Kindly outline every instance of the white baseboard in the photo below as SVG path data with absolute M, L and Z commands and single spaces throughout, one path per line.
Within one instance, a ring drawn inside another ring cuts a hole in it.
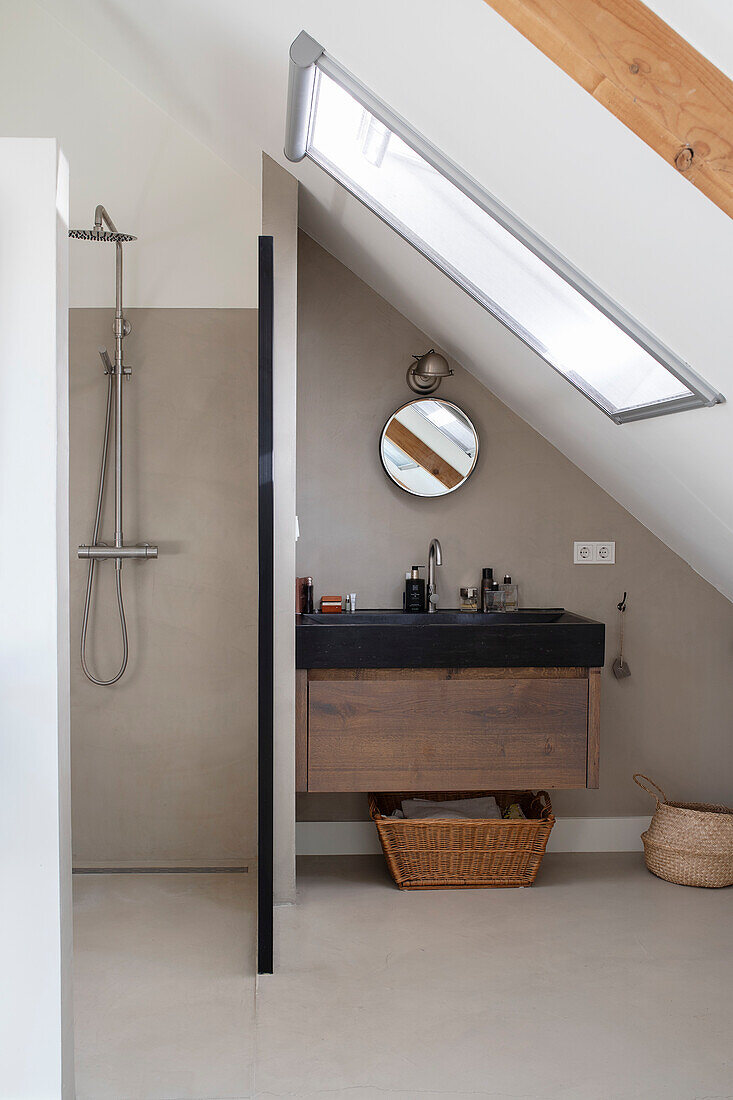
M 557 820 L 548 844 L 548 852 L 629 852 L 643 850 L 640 835 L 649 825 L 649 816 L 639 817 L 561 818 Z M 302 821 L 296 823 L 296 850 L 298 855 L 358 855 L 379 854 L 381 850 L 375 827 L 371 821 L 330 821 L 314 822 Z M 177 860 L 77 860 L 73 869 L 76 873 L 151 871 L 229 871 L 254 869 L 256 860 L 243 857 L 239 859 Z
M 556 821 L 547 848 L 547 852 L 616 852 L 641 851 L 643 846 L 639 835 L 649 826 L 649 817 L 562 818 Z M 370 821 L 334 821 L 316 822 L 302 821 L 296 823 L 296 850 L 298 855 L 356 855 L 379 854 L 381 849 L 374 824 Z

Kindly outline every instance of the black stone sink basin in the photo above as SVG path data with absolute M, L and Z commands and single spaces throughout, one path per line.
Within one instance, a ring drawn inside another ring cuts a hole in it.
M 452 625 L 485 627 L 493 624 L 504 625 L 511 623 L 515 625 L 558 622 L 565 613 L 563 608 L 546 609 L 523 609 L 507 612 L 472 613 L 455 610 L 445 610 L 432 613 L 406 613 L 399 610 L 369 610 L 350 613 L 311 613 L 300 616 L 300 624 L 312 624 L 324 626 L 403 626 L 407 625 L 424 626 Z
M 420 668 L 505 667 L 600 667 L 604 661 L 604 625 L 560 608 L 532 608 L 511 612 L 465 613 L 455 610 L 445 610 L 430 614 L 403 613 L 400 609 L 368 610 L 338 614 L 320 613 L 304 614 L 296 617 L 296 667 L 301 668 Z

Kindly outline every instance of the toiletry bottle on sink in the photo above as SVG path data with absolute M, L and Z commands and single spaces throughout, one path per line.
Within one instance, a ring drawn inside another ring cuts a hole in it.
M 502 589 L 497 581 L 491 581 L 490 588 L 486 597 L 488 605 L 484 610 L 492 612 L 505 611 L 505 593 Z
M 425 593 L 425 580 L 419 576 L 419 566 L 413 565 L 408 579 L 406 579 L 405 598 L 405 612 L 426 612 Z
M 312 614 L 314 611 L 314 600 L 313 577 L 306 577 L 304 581 L 303 590 L 303 613 L 308 614 Z
M 478 589 L 475 587 L 462 587 L 459 589 L 460 609 L 461 612 L 478 612 Z
M 481 596 L 480 611 L 485 612 L 492 610 L 491 603 L 491 588 L 493 581 L 493 569 L 489 567 L 484 567 L 482 572 L 481 591 Z
M 505 611 L 516 611 L 518 608 L 518 585 L 512 582 L 512 578 L 509 574 L 505 574 L 501 588 L 505 595 Z

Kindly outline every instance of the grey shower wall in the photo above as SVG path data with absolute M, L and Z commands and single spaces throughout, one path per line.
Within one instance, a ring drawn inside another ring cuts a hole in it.
M 125 564 L 125 594 L 131 646 L 130 664 L 123 680 L 112 688 L 94 687 L 83 678 L 78 661 L 78 639 L 87 565 L 76 559 L 76 545 L 89 540 L 101 449 L 106 385 L 97 352 L 98 345 L 111 343 L 111 310 L 73 309 L 70 318 L 70 496 L 72 674 L 72 802 L 75 864 L 198 863 L 247 860 L 256 853 L 257 483 L 257 312 L 253 309 L 133 309 L 127 312 L 133 328 L 124 350 L 134 375 L 125 390 L 125 542 L 147 539 L 160 545 L 158 561 Z M 91 666 L 103 673 L 114 665 L 120 648 L 113 603 L 113 564 L 98 568 L 99 597 L 92 621 Z M 102 538 L 111 534 L 112 491 L 107 494 Z
M 581 816 L 641 814 L 654 807 L 630 780 L 633 770 L 649 771 L 677 798 L 730 801 L 733 761 L 730 716 L 733 705 L 733 605 L 456 362 L 456 375 L 443 383 L 439 394 L 463 406 L 479 428 L 480 452 L 476 471 L 464 488 L 440 501 L 410 497 L 386 479 L 378 457 L 378 438 L 387 416 L 410 396 L 404 378 L 412 354 L 427 351 L 434 342 L 307 236 L 301 234 L 298 262 L 299 303 L 297 472 L 300 537 L 297 548 L 297 575 L 313 574 L 317 596 L 357 591 L 361 607 L 400 607 L 405 570 L 413 563 L 425 563 L 430 538 L 441 538 L 444 564 L 438 572 L 441 607 L 457 606 L 459 585 L 476 584 L 483 565 L 514 575 L 524 606 L 563 606 L 607 623 L 607 666 L 602 675 L 601 790 L 558 793 L 554 801 L 559 813 Z M 302 819 L 344 819 L 366 817 L 366 796 L 300 795 L 297 815 Z M 572 560 L 573 539 L 616 539 L 617 566 L 575 566 Z M 616 604 L 628 589 L 626 655 L 634 675 L 619 683 L 609 672 L 619 634 Z M 636 425 L 619 428 L 619 446 Z M 599 413 L 588 406 L 589 430 Z

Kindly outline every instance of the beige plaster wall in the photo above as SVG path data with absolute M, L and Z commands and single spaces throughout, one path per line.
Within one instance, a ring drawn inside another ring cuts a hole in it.
M 131 653 L 128 671 L 118 685 L 104 689 L 86 682 L 79 667 L 78 642 L 87 566 L 76 558 L 76 545 L 91 539 L 107 389 L 96 347 L 112 346 L 110 309 L 73 309 L 70 321 L 71 363 L 71 561 L 73 846 L 76 864 L 242 860 L 256 853 L 257 482 L 256 311 L 232 309 L 130 309 L 131 333 L 125 342 L 126 361 L 134 375 L 125 386 L 125 541 L 158 543 L 158 561 L 125 564 L 123 577 Z M 120 640 L 113 595 L 113 564 L 107 563 L 97 569 L 99 583 L 91 628 L 93 668 L 107 676 L 119 660 Z M 111 539 L 113 494 L 110 469 L 102 535 Z
M 456 606 L 459 585 L 476 582 L 484 565 L 513 574 L 523 606 L 562 606 L 607 623 L 607 666 L 602 675 L 601 790 L 556 793 L 557 811 L 577 817 L 641 814 L 654 804 L 631 783 L 632 771 L 647 771 L 677 798 L 729 801 L 733 798 L 733 674 L 733 606 L 576 467 L 455 362 L 456 375 L 444 383 L 440 394 L 463 405 L 479 430 L 480 455 L 476 471 L 464 488 L 442 500 L 422 500 L 407 495 L 385 477 L 378 455 L 378 438 L 387 416 L 410 396 L 403 377 L 412 354 L 426 351 L 435 343 L 309 238 L 301 234 L 299 260 L 298 425 L 298 575 L 313 574 L 316 595 L 357 591 L 361 607 L 400 607 L 405 570 L 414 562 L 425 563 L 430 538 L 440 537 L 445 561 L 438 574 L 442 607 Z M 364 796 L 300 796 L 298 802 L 299 819 L 346 819 L 366 816 Z M 574 539 L 615 539 L 616 566 L 575 566 L 572 559 Z M 616 681 L 609 670 L 618 643 L 617 601 L 628 590 L 625 654 L 633 671 L 631 679 Z M 636 427 L 618 428 L 618 448 Z M 588 405 L 588 432 L 601 414 Z

